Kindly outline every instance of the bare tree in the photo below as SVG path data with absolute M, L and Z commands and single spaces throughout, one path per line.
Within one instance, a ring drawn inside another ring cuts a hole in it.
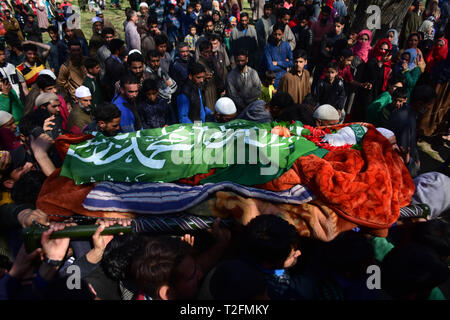
M 376 5 L 380 7 L 381 11 L 381 29 L 375 30 L 371 30 L 374 35 L 373 39 L 374 43 L 386 35 L 387 30 L 391 28 L 395 28 L 400 31 L 405 17 L 414 0 L 358 0 L 356 8 L 354 11 L 354 0 L 345 0 L 352 23 L 351 25 L 351 29 L 356 30 L 368 29 L 367 22 L 371 14 L 367 12 L 368 7 L 372 5 Z

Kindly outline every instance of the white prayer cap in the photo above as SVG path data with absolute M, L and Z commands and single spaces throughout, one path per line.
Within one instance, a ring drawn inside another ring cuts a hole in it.
M 129 50 L 128 55 L 130 55 L 134 53 L 138 53 L 142 55 L 142 54 L 139 50 L 135 49 L 134 49 L 130 51 Z
M 103 21 L 100 17 L 94 16 L 96 17 L 93 17 L 91 21 L 92 21 L 92 25 L 93 24 L 97 22 L 103 23 Z
M 91 96 L 91 93 L 89 89 L 85 86 L 79 86 L 75 91 L 75 96 L 78 98 L 82 98 L 86 97 Z
M 4 125 L 10 121 L 13 117 L 10 113 L 6 112 L 7 111 L 0 110 L 0 127 Z
M 333 106 L 328 104 L 324 104 L 324 105 L 319 106 L 315 111 L 313 115 L 314 118 L 322 120 L 339 120 L 339 114 L 337 110 Z
M 391 130 L 384 128 L 381 127 L 376 129 L 386 138 L 389 139 L 394 136 L 394 132 L 391 131 Z
M 39 74 L 40 75 L 48 75 L 54 79 L 55 80 L 56 80 L 56 76 L 55 75 L 51 70 L 47 69 L 44 69 L 40 71 Z
M 218 99 L 215 105 L 215 111 L 220 114 L 225 115 L 231 115 L 237 112 L 237 110 L 235 104 L 232 99 L 231 99 L 227 97 L 223 97 L 219 99 Z
M 141 2 L 139 6 L 140 8 L 143 7 L 147 7 L 148 8 L 149 7 L 147 3 L 145 2 Z

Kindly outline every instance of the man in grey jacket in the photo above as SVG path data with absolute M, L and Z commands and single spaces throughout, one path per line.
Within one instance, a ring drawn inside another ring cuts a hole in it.
M 282 22 L 285 26 L 285 28 L 283 36 L 282 41 L 288 42 L 290 46 L 292 51 L 294 51 L 296 47 L 296 41 L 295 36 L 288 24 L 290 20 L 290 15 L 289 10 L 285 8 L 282 8 L 278 10 L 277 17 L 277 22 Z M 273 24 L 270 29 L 270 31 L 269 35 L 272 34 L 273 30 Z
M 236 54 L 239 49 L 246 49 L 249 54 L 249 60 L 248 64 L 254 68 L 258 65 L 257 64 L 258 40 L 257 33 L 255 27 L 249 24 L 249 16 L 247 12 L 242 12 L 240 16 L 240 22 L 237 27 L 232 29 L 230 41 L 230 45 L 231 53 L 236 60 Z
M 140 35 L 137 30 L 137 26 L 136 23 L 138 19 L 138 17 L 137 12 L 133 10 L 129 14 L 127 18 L 128 18 L 128 22 L 125 29 L 125 38 L 127 47 L 129 51 L 136 49 L 140 51 L 141 49 L 141 39 Z
M 261 83 L 257 71 L 248 66 L 248 53 L 245 49 L 241 49 L 236 53 L 235 59 L 236 67 L 228 74 L 226 82 L 226 93 L 234 102 L 239 112 L 249 105 L 251 103 L 258 99 L 261 93 Z

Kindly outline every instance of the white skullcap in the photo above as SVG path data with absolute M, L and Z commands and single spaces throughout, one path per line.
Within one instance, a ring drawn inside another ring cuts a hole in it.
M 93 24 L 97 22 L 103 23 L 103 21 L 100 17 L 94 16 L 96 17 L 93 17 L 91 21 L 92 21 L 92 25 Z
M 0 110 L 0 127 L 4 125 L 10 121 L 13 117 L 10 113 L 6 112 L 7 111 Z
M 78 98 L 82 98 L 86 97 L 91 96 L 91 93 L 89 89 L 85 86 L 79 86 L 75 91 L 75 96 Z
M 223 97 L 219 99 L 218 99 L 215 105 L 215 111 L 220 114 L 225 115 L 231 115 L 237 112 L 237 110 L 235 104 L 232 99 L 231 99 L 227 97 Z
M 129 50 L 128 55 L 130 55 L 134 53 L 138 53 L 142 55 L 142 54 L 139 50 L 135 49 L 134 49 L 130 51 Z
M 51 70 L 47 69 L 44 69 L 40 71 L 39 74 L 40 75 L 48 75 L 54 79 L 55 80 L 56 80 L 56 76 L 55 75 Z
M 147 3 L 145 2 L 141 2 L 139 6 L 140 7 L 147 7 L 148 8 L 149 7 Z
M 381 127 L 376 129 L 386 138 L 389 139 L 394 136 L 394 132 L 391 131 L 391 130 L 384 128 Z
M 313 115 L 314 118 L 322 120 L 339 120 L 339 114 L 337 110 L 332 106 L 328 104 L 324 104 L 324 105 L 319 106 L 315 111 Z

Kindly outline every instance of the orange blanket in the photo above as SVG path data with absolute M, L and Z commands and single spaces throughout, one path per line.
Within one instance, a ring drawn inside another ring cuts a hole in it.
M 303 184 L 313 191 L 317 199 L 329 206 L 344 218 L 359 225 L 379 229 L 388 228 L 399 218 L 400 208 L 409 204 L 415 189 L 413 181 L 401 158 L 393 149 L 389 141 L 372 126 L 370 126 L 362 142 L 362 150 L 332 150 L 322 159 L 312 155 L 301 157 L 295 162 L 291 169 L 278 178 L 259 187 L 269 190 L 286 190 L 297 184 Z
M 136 214 L 115 212 L 93 211 L 85 210 L 82 204 L 88 193 L 94 188 L 94 184 L 76 185 L 74 184 L 73 180 L 60 176 L 59 177 L 61 169 L 57 169 L 47 178 L 43 185 L 36 203 L 36 207 L 50 215 L 60 215 L 69 217 L 76 214 L 81 215 L 102 218 L 102 217 L 115 218 L 132 218 L 136 217 Z M 51 220 L 63 220 L 63 218 L 51 217 Z

